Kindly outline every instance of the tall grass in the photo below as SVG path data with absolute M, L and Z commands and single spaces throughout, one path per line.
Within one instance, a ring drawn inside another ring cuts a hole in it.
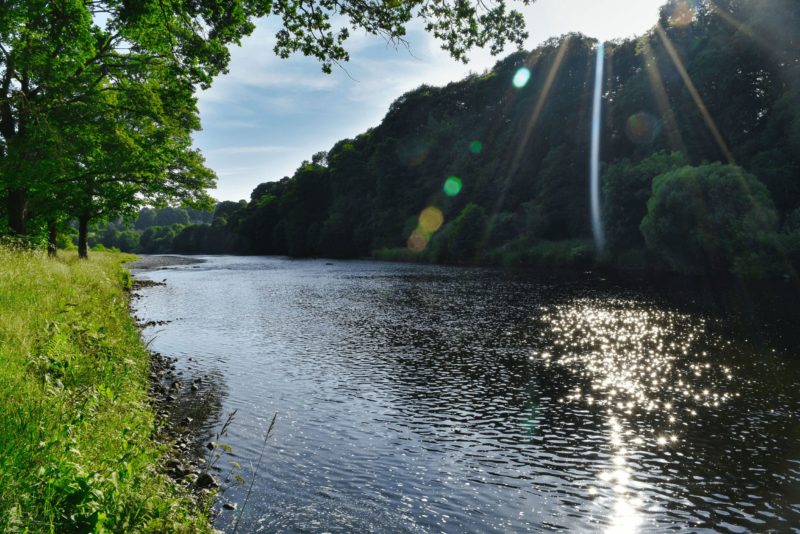
M 210 530 L 204 512 L 197 511 L 187 493 L 156 469 L 164 449 L 153 440 L 153 411 L 147 400 L 149 356 L 129 315 L 126 287 L 130 285 L 130 275 L 119 265 L 127 258 L 120 254 L 95 252 L 88 261 L 79 261 L 75 253 L 62 253 L 58 259 L 50 259 L 43 253 L 5 248 L 0 248 L 0 531 L 5 532 L 132 532 L 202 532 Z

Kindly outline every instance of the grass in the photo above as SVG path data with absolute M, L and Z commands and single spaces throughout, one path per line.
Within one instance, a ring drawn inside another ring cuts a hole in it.
M 88 261 L 80 261 L 73 252 L 61 252 L 59 259 L 50 259 L 44 253 L 0 248 L 0 532 L 209 532 L 207 516 L 184 491 L 157 468 L 165 449 L 153 439 L 154 413 L 148 401 L 149 357 L 129 312 L 127 291 L 132 280 L 120 263 L 133 257 L 116 253 L 94 252 Z

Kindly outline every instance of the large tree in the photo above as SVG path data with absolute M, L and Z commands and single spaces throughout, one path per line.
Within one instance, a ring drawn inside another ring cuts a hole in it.
M 785 268 L 778 248 L 776 234 L 778 217 L 767 189 L 757 178 L 736 166 L 716 163 L 694 167 L 686 166 L 661 174 L 653 179 L 651 196 L 647 203 L 647 213 L 641 222 L 641 231 L 648 246 L 665 260 L 672 270 L 688 274 L 709 273 L 729 271 L 742 276 L 762 275 Z

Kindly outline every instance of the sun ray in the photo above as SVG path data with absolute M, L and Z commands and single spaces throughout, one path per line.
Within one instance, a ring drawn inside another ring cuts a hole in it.
M 735 164 L 734 158 L 723 137 L 715 123 L 691 78 L 686 70 L 684 65 L 672 43 L 660 24 L 655 25 L 656 32 L 659 36 L 669 56 L 679 73 L 694 102 L 701 114 L 705 123 L 718 145 L 728 163 Z
M 650 39 L 644 39 L 643 42 L 645 59 L 643 63 L 663 121 L 666 126 L 666 131 L 668 139 L 672 148 L 678 150 L 685 155 L 689 155 L 676 121 L 674 111 L 669 102 L 669 98 L 663 83 L 661 71 L 658 65 L 657 58 L 650 44 Z
M 736 164 L 734 158 L 696 88 L 684 66 L 677 52 L 663 28 L 657 23 L 655 30 L 661 39 L 668 54 L 674 64 L 685 84 L 691 96 L 698 108 L 707 126 L 716 140 L 728 163 L 735 166 Z M 740 181 L 750 198 L 753 203 L 752 193 L 741 174 L 745 171 L 737 166 Z M 695 208 L 699 211 L 708 209 L 704 201 L 698 199 L 702 205 Z M 786 263 L 787 269 L 792 270 L 790 262 L 784 253 L 783 258 Z
M 512 177 L 518 169 L 535 126 L 538 121 L 565 56 L 570 46 L 572 35 L 567 35 L 560 44 L 555 57 L 546 77 L 545 82 L 535 104 L 530 118 L 525 126 L 525 129 L 504 179 L 497 199 L 490 215 L 490 222 L 484 230 L 484 240 L 488 237 L 491 231 L 492 222 L 499 212 L 507 194 Z M 537 57 L 536 64 L 541 59 Z
M 600 153 L 602 110 L 602 95 L 605 53 L 604 43 L 599 43 L 596 50 L 596 64 L 592 110 L 591 142 L 590 159 L 590 200 L 592 228 L 596 249 L 601 252 L 605 249 L 605 236 L 601 216 L 600 193 Z
M 707 0 L 712 12 L 718 16 L 736 30 L 747 36 L 756 43 L 763 49 L 771 52 L 773 48 L 767 41 L 767 40 L 757 34 L 745 24 L 738 20 L 726 10 L 718 6 L 714 0 Z
M 508 176 L 510 177 L 518 168 L 535 126 L 541 114 L 561 65 L 571 43 L 571 36 L 567 36 L 560 45 L 555 58 L 548 73 L 543 87 L 540 93 L 517 149 L 509 170 Z

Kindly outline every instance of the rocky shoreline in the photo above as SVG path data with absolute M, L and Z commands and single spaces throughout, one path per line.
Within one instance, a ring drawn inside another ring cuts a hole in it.
M 195 419 L 185 414 L 185 406 L 204 402 L 198 393 L 205 377 L 199 376 L 188 378 L 176 367 L 177 360 L 150 349 L 149 396 L 155 417 L 153 433 L 155 441 L 165 447 L 166 452 L 161 471 L 168 476 L 192 498 L 198 510 L 209 510 L 209 519 L 213 521 L 213 505 L 218 499 L 222 484 L 213 473 L 216 443 L 210 442 L 203 448 Z M 126 265 L 130 270 L 150 270 L 176 265 L 199 263 L 203 261 L 171 256 L 148 256 Z M 131 290 L 131 306 L 130 313 L 140 331 L 148 327 L 168 324 L 169 321 L 144 321 L 135 315 L 132 304 L 135 298 L 139 298 L 137 291 L 147 287 L 165 286 L 164 282 L 135 278 Z M 235 509 L 235 504 L 219 501 L 220 506 L 227 509 Z
M 207 469 L 208 460 L 196 450 L 196 444 L 189 425 L 192 421 L 188 417 L 183 421 L 175 421 L 175 404 L 178 399 L 177 393 L 183 388 L 181 378 L 176 372 L 176 359 L 167 357 L 157 352 L 151 352 L 150 379 L 151 383 L 150 394 L 156 416 L 155 434 L 158 441 L 169 446 L 169 450 L 165 464 L 167 474 L 176 482 L 204 501 L 214 494 L 219 485 L 218 481 Z

